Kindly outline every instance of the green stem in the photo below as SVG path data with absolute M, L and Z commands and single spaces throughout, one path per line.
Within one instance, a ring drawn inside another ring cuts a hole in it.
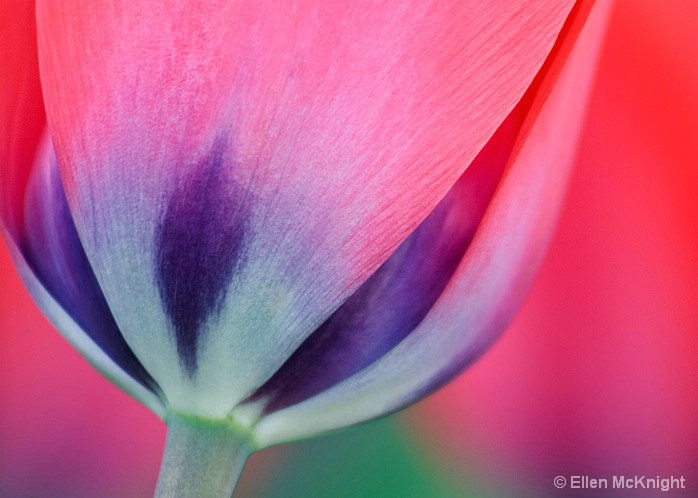
M 254 448 L 249 433 L 228 420 L 217 421 L 184 416 L 170 413 L 167 418 L 168 430 L 165 452 L 156 490 L 155 498 L 231 498 L 245 462 Z

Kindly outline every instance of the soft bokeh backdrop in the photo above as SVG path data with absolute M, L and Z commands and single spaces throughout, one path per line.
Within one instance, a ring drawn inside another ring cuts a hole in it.
M 672 497 L 698 497 L 698 10 L 694 1 L 619 0 L 615 5 L 565 210 L 546 262 L 526 304 L 503 338 L 473 367 L 445 389 L 402 414 L 325 437 L 254 454 L 236 497 L 492 498 L 575 497 L 593 498 L 659 496 L 659 490 L 555 490 L 553 477 L 579 475 L 610 479 L 612 475 L 684 476 L 687 488 L 661 494 Z M 0 498 L 107 498 L 152 496 L 165 437 L 165 425 L 103 379 L 51 329 L 24 291 L 3 245 L 0 251 Z

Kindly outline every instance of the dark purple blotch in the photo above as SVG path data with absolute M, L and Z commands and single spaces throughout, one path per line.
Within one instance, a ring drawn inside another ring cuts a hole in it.
M 301 402 L 335 385 L 373 363 L 397 345 L 419 325 L 441 295 L 463 257 L 477 229 L 504 170 L 520 124 L 521 115 L 514 113 L 502 126 L 438 206 L 381 267 L 316 330 L 302 344 L 267 382 L 249 397 L 247 401 L 265 400 L 264 415 Z
M 30 179 L 25 197 L 24 230 L 19 245 L 26 262 L 47 291 L 64 310 L 93 341 L 105 353 L 122 369 L 135 380 L 162 398 L 161 389 L 133 353 L 123 337 L 99 284 L 79 238 L 63 189 L 55 156 L 52 154 L 46 169 L 36 170 Z
M 155 237 L 155 275 L 162 302 L 172 327 L 181 364 L 189 376 L 194 376 L 198 362 L 198 348 L 205 333 L 207 321 L 219 312 L 236 269 L 241 264 L 246 220 L 244 192 L 231 180 L 225 142 L 219 139 L 208 155 L 193 165 L 184 167 L 188 174 L 172 193 L 157 227 Z

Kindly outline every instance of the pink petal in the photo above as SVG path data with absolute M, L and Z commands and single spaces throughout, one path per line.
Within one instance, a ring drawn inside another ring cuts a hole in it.
M 395 347 L 417 327 L 438 300 L 467 251 L 503 174 L 527 111 L 527 106 L 519 104 L 501 126 L 440 203 L 379 269 L 368 279 L 321 325 L 313 332 L 274 375 L 244 403 L 256 404 L 262 399 L 265 404 L 262 416 L 303 401 L 328 389 L 370 365 Z
M 377 362 L 333 388 L 304 402 L 263 418 L 257 426 L 256 433 L 261 444 L 273 444 L 368 419 L 397 409 L 418 399 L 439 386 L 480 355 L 502 331 L 523 297 L 551 234 L 574 155 L 574 147 L 581 124 L 595 60 L 603 31 L 609 4 L 602 2 L 584 24 L 590 4 L 582 5 L 576 12 L 568 32 L 546 71 L 545 76 L 532 104 L 529 126 L 525 125 L 508 170 L 478 231 L 450 285 L 419 327 L 394 349 Z M 239 416 L 255 415 L 251 410 Z M 573 46 L 582 25 L 583 30 Z

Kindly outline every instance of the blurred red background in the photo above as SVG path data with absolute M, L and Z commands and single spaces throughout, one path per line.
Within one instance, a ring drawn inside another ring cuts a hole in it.
M 672 490 L 667 496 L 698 497 L 698 160 L 698 10 L 694 1 L 620 0 L 615 5 L 580 146 L 579 159 L 555 240 L 533 291 L 515 322 L 490 352 L 450 386 L 391 421 L 451 479 L 469 489 L 467 496 L 548 497 L 658 496 L 659 492 L 556 490 L 551 482 L 555 476 L 584 475 L 609 478 L 614 475 L 685 476 L 688 490 Z M 0 497 L 110 497 L 152 496 L 164 442 L 165 426 L 154 416 L 101 378 L 45 321 L 22 288 L 4 247 L 0 248 Z M 284 468 L 293 452 L 296 463 L 304 454 L 295 446 L 253 459 L 240 495 L 257 496 L 258 475 Z

